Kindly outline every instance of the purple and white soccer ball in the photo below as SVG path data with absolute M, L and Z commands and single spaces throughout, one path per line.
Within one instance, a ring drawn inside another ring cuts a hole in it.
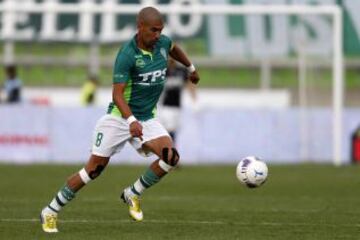
M 243 158 L 238 164 L 236 170 L 236 175 L 239 181 L 243 184 L 250 188 L 255 188 L 260 186 L 266 182 L 268 174 L 268 168 L 265 162 L 254 156 L 250 156 Z

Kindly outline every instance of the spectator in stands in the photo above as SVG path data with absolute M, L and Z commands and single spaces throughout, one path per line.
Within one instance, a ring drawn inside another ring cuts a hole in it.
M 188 70 L 184 67 L 177 65 L 175 61 L 171 58 L 169 58 L 165 86 L 163 94 L 161 100 L 161 104 L 159 110 L 159 118 L 161 122 L 169 133 L 176 143 L 176 135 L 177 129 L 179 125 L 182 99 L 183 90 L 187 89 L 190 93 L 192 100 L 195 101 L 195 85 L 189 80 L 188 75 Z
M 88 79 L 83 86 L 81 92 L 81 100 L 83 105 L 86 106 L 92 105 L 95 103 L 96 97 L 96 93 L 99 82 L 98 77 L 95 75 L 89 75 Z
M 21 101 L 21 96 L 22 82 L 17 76 L 17 70 L 15 65 L 9 65 L 5 67 L 5 69 L 6 77 L 4 85 L 5 97 L 5 101 L 8 103 L 17 103 Z

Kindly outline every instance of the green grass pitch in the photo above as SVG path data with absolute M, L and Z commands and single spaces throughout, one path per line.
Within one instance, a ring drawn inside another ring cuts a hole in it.
M 360 239 L 360 167 L 356 166 L 335 167 L 327 165 L 269 165 L 269 181 L 259 189 L 248 189 L 240 184 L 235 177 L 235 166 L 184 166 L 164 178 L 162 182 L 145 192 L 142 199 L 142 206 L 144 213 L 144 221 L 139 223 L 129 220 L 126 206 L 119 201 L 119 194 L 124 187 L 131 183 L 145 170 L 145 166 L 136 166 L 110 165 L 99 179 L 91 183 L 78 194 L 75 200 L 62 210 L 58 226 L 60 233 L 53 235 L 49 235 L 42 232 L 38 217 L 41 208 L 48 203 L 70 174 L 80 169 L 81 166 L 43 165 L 0 165 L 0 239 L 97 239 L 192 239 L 233 239 L 256 240 L 260 239 L 293 240 L 299 239 L 303 240 Z

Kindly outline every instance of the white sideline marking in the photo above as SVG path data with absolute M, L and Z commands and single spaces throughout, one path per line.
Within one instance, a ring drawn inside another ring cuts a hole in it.
M 186 220 L 182 221 L 176 221 L 170 220 L 172 221 L 162 220 L 144 220 L 143 223 L 170 224 L 193 224 L 216 225 L 228 225 L 228 224 L 244 226 L 254 225 L 254 223 L 236 222 L 212 221 L 197 221 L 193 220 L 187 221 Z M 99 224 L 128 223 L 135 223 L 131 220 L 100 220 L 78 219 L 69 219 L 67 220 L 59 220 L 59 222 L 64 223 L 90 223 Z M 255 225 L 272 226 L 314 226 L 314 223 L 296 223 L 274 222 L 259 222 Z M 41 222 L 36 218 L 24 219 L 10 218 L 0 219 L 0 222 Z M 318 226 L 335 227 L 356 227 L 360 228 L 360 223 L 348 224 L 331 224 L 323 223 L 321 224 L 317 224 Z
M 99 220 L 79 219 L 70 219 L 66 220 L 58 220 L 59 222 L 64 223 L 112 223 L 116 222 L 121 223 L 134 223 L 134 221 L 130 220 Z M 142 222 L 151 223 L 161 223 L 182 224 L 227 224 L 226 222 L 218 221 L 176 221 L 156 220 L 145 220 Z M 0 219 L 0 222 L 40 222 L 40 220 L 36 218 L 26 219 L 6 218 L 4 219 Z

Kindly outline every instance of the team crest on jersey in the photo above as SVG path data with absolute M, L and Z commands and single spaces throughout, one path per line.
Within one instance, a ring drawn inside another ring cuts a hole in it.
M 145 63 L 143 59 L 142 58 L 138 58 L 138 60 L 137 58 L 135 63 L 136 67 L 143 68 L 145 65 Z
M 167 56 L 166 51 L 164 48 L 161 48 L 160 51 L 161 55 L 163 56 L 165 60 L 167 60 Z

